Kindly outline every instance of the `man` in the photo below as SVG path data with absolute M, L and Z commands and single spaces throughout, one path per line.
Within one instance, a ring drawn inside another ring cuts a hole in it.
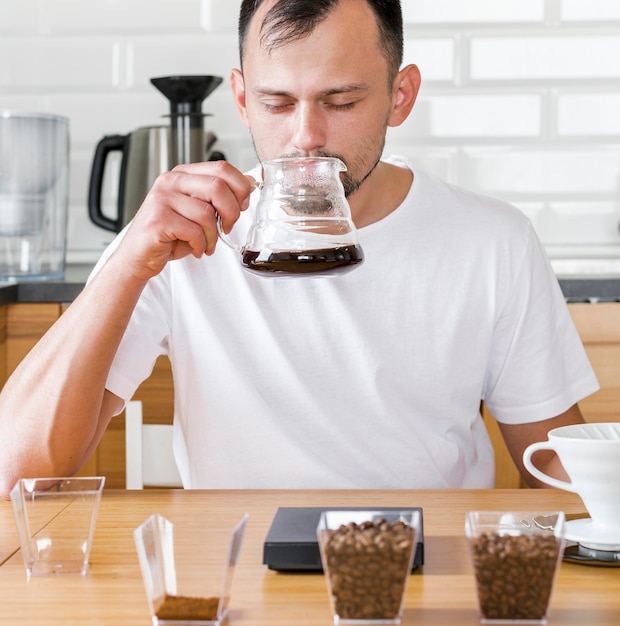
M 0 396 L 0 493 L 5 495 L 19 476 L 68 475 L 78 469 L 92 453 L 112 416 L 120 412 L 161 353 L 170 356 L 175 382 L 175 452 L 186 488 L 343 488 L 488 487 L 493 485 L 493 452 L 478 411 L 483 399 L 501 423 L 502 432 L 518 467 L 527 444 L 544 439 L 549 428 L 582 421 L 576 402 L 598 388 L 552 272 L 528 221 L 515 208 L 453 188 L 412 168 L 402 159 L 380 161 L 387 127 L 400 125 L 411 112 L 421 82 L 417 66 L 399 68 L 402 60 L 402 21 L 398 0 L 245 0 L 240 15 L 241 68 L 230 75 L 234 98 L 243 122 L 250 128 L 259 160 L 283 156 L 339 156 L 348 167 L 344 183 L 366 261 L 358 268 L 339 278 L 267 278 L 242 270 L 237 253 L 217 243 L 216 214 L 227 232 L 248 222 L 252 181 L 227 162 L 182 165 L 158 178 L 131 225 L 112 245 L 83 292 L 15 372 Z M 556 476 L 562 471 L 555 456 L 537 460 Z

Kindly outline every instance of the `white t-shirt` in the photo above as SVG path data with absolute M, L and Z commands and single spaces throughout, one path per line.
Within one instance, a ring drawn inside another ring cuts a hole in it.
M 264 277 L 242 269 L 239 254 L 221 243 L 212 257 L 190 258 L 172 262 L 146 286 L 117 354 L 106 387 L 127 401 L 150 372 L 158 355 L 168 354 L 172 364 L 175 390 L 175 453 L 186 488 L 486 488 L 494 485 L 494 456 L 479 410 L 482 399 L 499 421 L 512 424 L 548 419 L 599 388 L 550 265 L 529 221 L 515 207 L 453 187 L 416 169 L 413 185 L 404 203 L 384 219 L 358 231 L 359 240 L 365 254 L 364 264 L 341 276 L 313 278 Z M 241 237 L 251 216 L 251 207 L 233 230 L 233 237 Z M 410 167 L 403 159 L 392 158 L 393 164 Z

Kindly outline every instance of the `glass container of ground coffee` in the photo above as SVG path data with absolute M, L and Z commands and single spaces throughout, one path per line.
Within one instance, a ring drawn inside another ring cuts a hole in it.
M 259 183 L 260 195 L 255 212 L 255 217 L 243 246 L 238 246 L 224 233 L 218 220 L 219 234 L 224 242 L 238 251 L 244 268 L 263 275 L 296 275 L 341 273 L 360 264 L 364 258 L 340 176 L 347 168 L 340 159 L 329 157 L 291 157 L 262 162 L 263 181 Z
M 173 625 L 182 626 L 220 626 L 227 618 L 233 575 L 240 551 L 247 520 L 247 513 L 230 531 L 206 517 L 182 519 L 175 524 L 155 512 L 134 530 L 134 539 L 153 626 Z

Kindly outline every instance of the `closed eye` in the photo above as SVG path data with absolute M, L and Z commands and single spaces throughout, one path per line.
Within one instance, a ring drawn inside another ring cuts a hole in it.
M 269 112 L 277 113 L 278 112 L 282 112 L 293 106 L 290 104 L 275 104 L 264 102 L 263 105 L 265 109 Z
M 353 108 L 359 101 L 363 99 L 368 90 L 367 86 L 363 84 L 352 84 L 326 90 L 322 93 L 317 95 L 317 102 L 321 102 L 323 107 L 336 111 L 345 111 Z M 289 93 L 264 87 L 255 87 L 253 91 L 266 111 L 274 113 L 284 112 L 295 106 L 296 99 Z
M 263 102 L 262 104 L 266 111 L 273 113 L 283 112 L 293 107 L 294 103 L 281 103 Z M 337 111 L 344 111 L 352 109 L 355 105 L 356 101 L 339 103 L 326 102 L 322 105 L 326 108 Z
M 331 103 L 329 102 L 325 104 L 325 106 L 331 109 L 338 110 L 346 110 L 350 109 L 354 107 L 356 103 L 354 100 L 353 102 L 339 103 Z
M 259 98 L 260 103 L 267 112 L 277 113 L 282 112 L 294 107 L 295 101 L 288 97 L 274 96 L 269 95 Z

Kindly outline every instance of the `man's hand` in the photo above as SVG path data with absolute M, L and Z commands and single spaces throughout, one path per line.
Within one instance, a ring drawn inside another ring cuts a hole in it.
M 121 254 L 136 276 L 146 280 L 158 274 L 170 260 L 179 259 L 191 254 L 197 258 L 204 254 L 213 255 L 218 239 L 217 216 L 221 216 L 223 229 L 228 232 L 249 204 L 249 196 L 254 187 L 254 181 L 225 161 L 179 165 L 158 177 L 135 216 L 116 254 Z

